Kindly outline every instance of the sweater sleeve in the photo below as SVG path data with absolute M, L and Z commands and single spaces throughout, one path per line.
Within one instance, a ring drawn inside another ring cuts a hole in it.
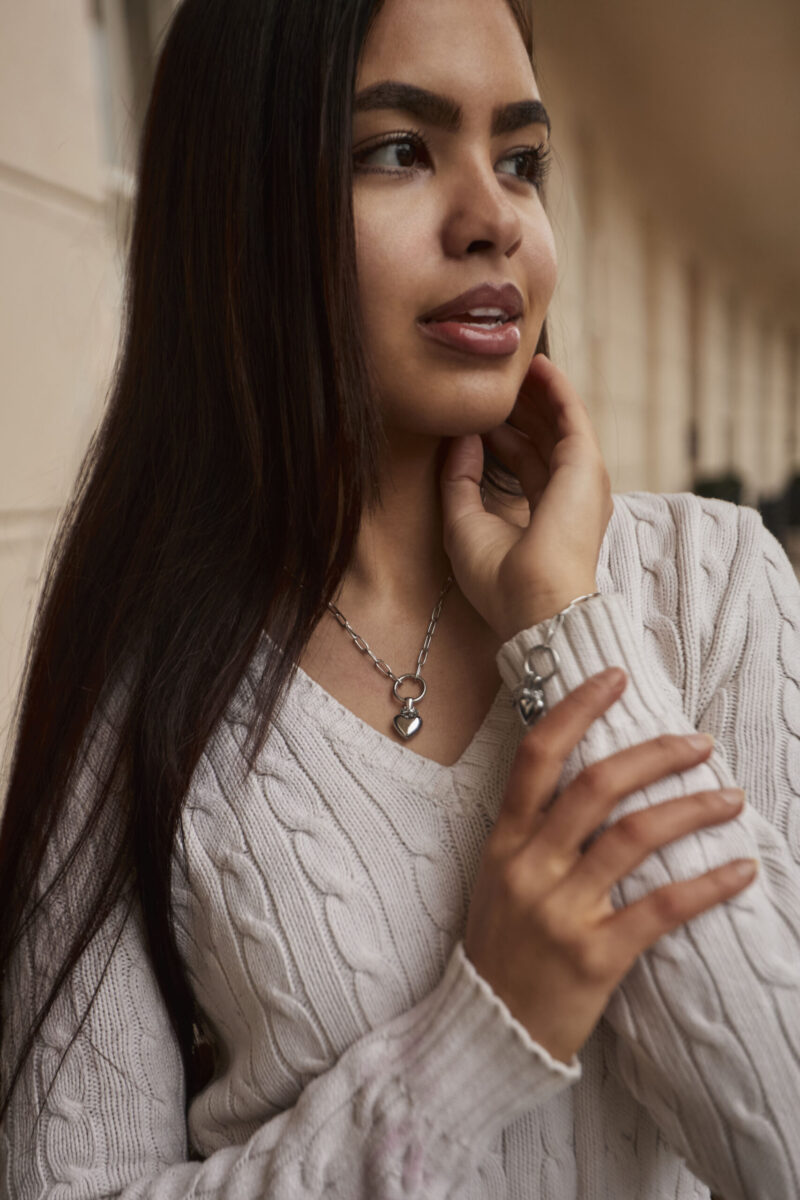
M 694 917 L 644 952 L 613 993 L 603 1017 L 613 1031 L 612 1067 L 698 1177 L 728 1200 L 791 1200 L 800 1194 L 800 1144 L 796 1135 L 800 1095 L 800 588 L 787 556 L 753 510 L 686 497 L 688 519 L 708 536 L 679 540 L 678 556 L 639 573 L 662 595 L 661 603 L 640 603 L 648 629 L 632 616 L 640 599 L 611 592 L 572 609 L 552 641 L 560 657 L 560 673 L 544 686 L 550 707 L 587 677 L 610 665 L 622 665 L 630 678 L 621 699 L 593 726 L 568 759 L 558 787 L 564 788 L 587 764 L 660 734 L 707 731 L 717 743 L 706 763 L 668 777 L 623 799 L 601 830 L 629 812 L 685 794 L 732 784 L 745 787 L 746 805 L 735 820 L 681 838 L 651 855 L 611 891 L 615 908 L 629 904 L 668 882 L 689 879 L 739 857 L 757 858 L 760 868 L 756 879 L 736 897 Z M 541 640 L 545 625 L 522 632 L 502 647 L 497 660 L 509 688 L 521 679 L 524 654 Z M 675 601 L 675 618 L 664 615 L 670 597 Z
M 189 1160 L 183 1075 L 177 1044 L 149 963 L 140 910 L 114 911 L 78 962 L 41 1030 L 13 1096 L 0 1139 L 0 1193 L 16 1200 L 93 1200 L 106 1197 L 163 1199 L 231 1197 L 239 1200 L 302 1200 L 323 1195 L 350 1200 L 431 1199 L 455 1196 L 507 1123 L 575 1082 L 582 1072 L 577 1059 L 564 1065 L 535 1043 L 476 971 L 457 942 L 438 984 L 414 1006 L 354 1042 L 333 1067 L 306 1086 L 295 1105 L 268 1119 L 246 1143 L 218 1149 L 202 1162 Z M 5 1059 L 16 1049 L 16 1035 L 48 970 L 49 955 L 63 925 L 55 918 L 21 942 L 3 984 Z

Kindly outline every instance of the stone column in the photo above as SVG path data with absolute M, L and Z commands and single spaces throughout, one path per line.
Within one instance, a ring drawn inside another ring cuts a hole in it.
M 788 339 L 783 329 L 772 325 L 765 330 L 764 354 L 766 373 L 765 405 L 762 429 L 763 447 L 763 479 L 764 491 L 771 496 L 777 496 L 786 486 L 791 465 L 791 454 L 789 408 L 790 368 Z
M 728 363 L 730 308 L 724 285 L 706 269 L 697 269 L 694 277 L 690 335 L 692 342 L 692 375 L 693 409 L 696 431 L 696 471 L 699 476 L 716 476 L 731 468 L 731 418 L 729 402 L 729 367 Z
M 761 451 L 763 411 L 764 378 L 761 358 L 762 330 L 760 314 L 751 306 L 743 306 L 739 309 L 736 329 L 738 382 L 737 387 L 737 413 L 733 429 L 733 444 L 732 455 L 734 468 L 742 475 L 744 485 L 743 502 L 754 505 L 762 488 L 762 474 Z
M 647 477 L 648 445 L 647 432 L 648 340 L 647 313 L 646 220 L 636 198 L 607 155 L 597 155 L 594 174 L 595 225 L 589 251 L 594 329 L 592 371 L 595 403 L 599 417 L 599 433 L 614 491 L 645 490 L 651 487 Z
M 651 226 L 647 247 L 647 474 L 647 490 L 663 492 L 687 491 L 692 483 L 689 461 L 689 439 L 691 415 L 690 342 L 689 336 L 690 302 L 687 276 L 681 248 L 660 235 Z

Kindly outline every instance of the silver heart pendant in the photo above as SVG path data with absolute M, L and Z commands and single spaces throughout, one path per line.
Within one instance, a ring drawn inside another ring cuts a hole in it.
M 402 711 L 394 717 L 393 723 L 397 732 L 402 738 L 407 740 L 416 734 L 422 728 L 422 722 L 421 718 L 416 710 L 413 709 L 409 712 Z

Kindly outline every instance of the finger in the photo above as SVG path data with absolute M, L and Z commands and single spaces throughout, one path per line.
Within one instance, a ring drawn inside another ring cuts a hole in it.
M 616 948 L 617 961 L 622 960 L 627 966 L 632 965 L 636 958 L 666 933 L 670 932 L 694 917 L 739 893 L 753 881 L 758 871 L 758 860 L 738 859 L 693 879 L 670 884 L 655 890 L 640 900 L 621 909 L 604 921 L 598 928 L 606 935 L 611 934 L 608 945 Z
M 744 794 L 739 788 L 701 792 L 657 804 L 651 808 L 627 814 L 599 836 L 582 856 L 563 885 L 569 896 L 569 902 L 593 905 L 606 896 L 612 887 L 645 860 L 653 851 L 694 831 L 729 821 L 738 815 L 744 804 Z
M 485 515 L 480 490 L 484 464 L 483 442 L 478 434 L 453 438 L 448 448 L 441 471 L 440 480 L 443 508 L 443 521 L 446 535 L 463 517 L 477 514 Z
M 543 355 L 534 356 L 521 386 L 517 402 L 508 419 L 509 423 L 536 439 L 545 454 L 551 453 L 557 441 L 573 433 L 580 433 L 593 440 L 599 452 L 599 443 L 585 404 L 565 373 Z
M 548 463 L 558 438 L 554 411 L 548 401 L 546 386 L 539 377 L 540 372 L 533 359 L 522 383 L 514 406 L 505 423 L 528 436 L 537 446 L 545 463 Z
M 542 491 L 549 479 L 549 470 L 536 443 L 522 433 L 506 424 L 495 428 L 484 436 L 484 442 L 488 448 L 520 481 L 527 497 L 531 499 L 534 494 Z
M 535 825 L 537 815 L 552 796 L 567 756 L 585 734 L 594 721 L 616 701 L 626 686 L 627 678 L 624 671 L 610 669 L 586 679 L 542 717 L 523 738 L 518 747 L 509 776 L 502 807 L 492 834 L 495 843 L 512 850 L 520 843 L 528 840 Z
M 548 847 L 563 854 L 576 854 L 584 841 L 594 833 L 620 800 L 652 783 L 704 761 L 711 753 L 713 741 L 703 739 L 696 746 L 686 736 L 665 734 L 618 752 L 585 768 L 559 796 L 551 808 L 537 836 Z

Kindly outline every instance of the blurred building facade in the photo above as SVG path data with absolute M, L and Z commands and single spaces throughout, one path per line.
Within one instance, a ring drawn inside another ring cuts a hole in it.
M 783 0 L 764 0 L 757 37 L 742 0 L 675 1 L 666 11 L 632 0 L 541 0 L 535 7 L 540 89 L 553 119 L 556 159 L 547 194 L 560 253 L 560 282 L 550 318 L 554 355 L 568 371 L 589 406 L 616 492 L 702 490 L 779 510 L 776 526 L 794 553 L 793 526 L 779 519 L 788 485 L 800 466 L 800 235 L 789 220 L 800 208 L 800 180 L 790 159 L 798 144 L 800 99 L 792 99 L 800 54 L 800 8 Z M 0 751 L 5 741 L 47 547 L 89 439 L 101 415 L 117 349 L 125 248 L 133 191 L 132 164 L 156 53 L 176 0 L 0 0 L 0 247 L 4 266 L 0 302 L 0 354 L 3 394 L 0 445 Z M 767 152 L 783 160 L 781 169 L 761 152 L 757 167 L 729 168 L 729 124 L 741 144 L 741 164 L 754 157 L 753 130 L 772 129 Z M 785 86 L 787 112 L 776 125 L 747 111 L 755 96 L 774 96 Z M 693 98 L 707 117 L 689 144 L 684 105 Z
M 800 167 L 796 148 L 800 143 L 800 7 L 792 0 L 768 0 L 756 9 L 734 0 L 674 0 L 669 6 L 632 0 L 534 0 L 539 84 L 552 115 L 557 163 L 550 177 L 548 202 L 560 251 L 560 282 L 551 317 L 555 354 L 571 375 L 593 414 L 615 490 L 706 491 L 724 496 L 736 480 L 739 501 L 763 507 L 766 522 L 800 468 Z

